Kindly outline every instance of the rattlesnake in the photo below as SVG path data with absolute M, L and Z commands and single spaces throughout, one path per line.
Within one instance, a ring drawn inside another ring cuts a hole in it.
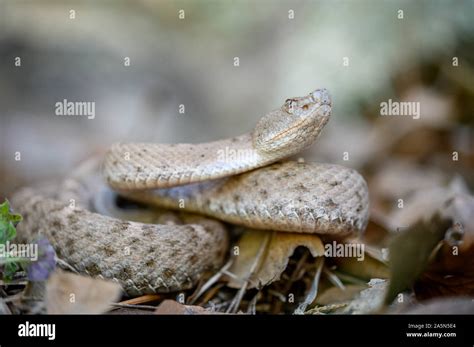
M 288 161 L 282 160 L 303 150 L 314 142 L 329 119 L 331 111 L 331 99 L 326 89 L 319 89 L 306 96 L 287 99 L 284 105 L 262 117 L 253 132 L 233 138 L 202 144 L 175 144 L 131 143 L 113 145 L 106 154 L 102 167 L 102 174 L 109 186 L 121 195 L 138 202 L 199 214 L 195 215 L 181 214 L 164 224 L 144 223 L 122 220 L 93 211 L 100 184 L 91 177 L 90 170 L 80 170 L 54 189 L 39 189 L 25 188 L 12 196 L 12 205 L 25 217 L 18 227 L 19 238 L 28 240 L 43 234 L 51 241 L 59 256 L 78 271 L 118 281 L 129 295 L 182 290 L 193 287 L 204 271 L 215 269 L 221 265 L 227 253 L 228 237 L 224 226 L 218 220 L 251 228 L 310 233 L 345 235 L 361 231 L 365 228 L 368 217 L 368 191 L 364 179 L 354 170 L 337 165 Z

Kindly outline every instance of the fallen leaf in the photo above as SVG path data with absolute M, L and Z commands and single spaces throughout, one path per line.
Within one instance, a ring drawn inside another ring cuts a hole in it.
M 430 256 L 435 248 L 443 238 L 446 230 L 449 228 L 450 222 L 441 218 L 437 215 L 429 221 L 420 221 L 412 227 L 394 237 L 389 247 L 390 261 L 389 260 L 390 276 L 390 283 L 385 300 L 385 304 L 390 304 L 399 293 L 409 288 L 428 266 Z
M 417 298 L 421 300 L 442 296 L 474 296 L 474 197 L 466 195 L 458 195 L 447 202 L 443 211 L 443 215 L 453 221 L 453 225 L 448 230 L 442 243 L 441 247 L 425 272 L 415 284 L 414 288 Z
M 457 196 L 469 194 L 465 182 L 459 177 L 451 181 L 452 182 L 446 187 L 438 186 L 433 188 L 417 190 L 411 197 L 404 199 L 404 207 L 402 208 L 394 207 L 388 218 L 389 220 L 389 226 L 392 231 L 397 231 L 401 228 L 408 228 L 421 220 L 426 221 L 430 219 L 437 213 L 443 214 L 446 210 L 446 203 Z
M 368 225 L 362 236 L 362 240 L 364 243 L 373 247 L 377 247 L 379 248 L 386 247 L 391 236 L 390 231 L 386 229 L 384 225 L 382 220 L 378 220 L 372 215 L 370 218 Z
M 387 281 L 382 279 L 371 279 L 368 284 L 369 288 L 362 290 L 358 296 L 347 305 L 343 312 L 347 314 L 364 314 L 371 313 L 376 311 L 382 306 L 387 287 Z
M 362 290 L 367 289 L 367 285 L 346 285 L 345 288 L 333 287 L 329 288 L 323 292 L 316 298 L 315 303 L 319 305 L 330 305 L 347 302 L 355 298 Z
M 418 299 L 424 300 L 438 296 L 473 295 L 474 291 L 474 260 L 472 256 L 474 249 L 474 198 L 470 196 L 464 182 L 460 179 L 454 179 L 447 188 L 441 187 L 433 189 L 420 191 L 407 202 L 405 208 L 396 213 L 396 217 L 400 224 L 413 225 L 409 229 L 395 237 L 390 249 L 392 268 L 392 279 L 386 304 L 395 297 L 397 290 L 401 291 L 413 285 Z M 436 246 L 436 251 L 432 258 L 429 257 Z
M 50 277 L 46 284 L 46 291 L 45 298 L 47 313 L 50 314 L 99 314 L 110 310 L 110 304 L 115 302 L 121 297 L 121 286 L 116 283 L 99 279 L 95 279 L 66 272 L 57 269 Z
M 324 256 L 324 247 L 322 242 L 318 236 L 313 234 L 302 234 L 271 231 L 251 230 L 247 230 L 241 237 L 237 245 L 239 252 L 229 270 L 235 277 L 227 276 L 228 286 L 234 288 L 241 288 L 247 282 L 247 288 L 260 288 L 273 282 L 279 280 L 281 275 L 286 268 L 288 264 L 289 259 L 297 247 L 302 246 L 307 247 L 311 253 L 313 257 Z
M 388 278 L 390 274 L 387 265 L 381 261 L 377 260 L 370 256 L 366 253 L 363 260 L 361 261 L 354 257 L 336 257 L 332 258 L 333 263 L 337 265 L 337 270 L 351 275 L 358 278 L 368 281 L 372 278 Z

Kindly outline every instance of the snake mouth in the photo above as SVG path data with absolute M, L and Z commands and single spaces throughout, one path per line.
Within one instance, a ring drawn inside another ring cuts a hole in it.
M 331 113 L 331 108 L 330 104 L 321 104 L 323 105 L 319 106 L 316 112 L 317 112 L 318 116 L 320 116 L 324 118 L 328 118 Z

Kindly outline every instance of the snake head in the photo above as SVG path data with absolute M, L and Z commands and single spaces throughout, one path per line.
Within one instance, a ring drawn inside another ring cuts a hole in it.
M 286 155 L 292 155 L 311 145 L 319 135 L 322 129 L 328 121 L 331 113 L 331 98 L 327 89 L 317 89 L 308 95 L 301 97 L 296 97 L 287 99 L 281 108 L 271 112 L 263 117 L 257 125 L 253 134 L 253 142 L 255 149 L 261 152 L 270 154 L 277 152 Z

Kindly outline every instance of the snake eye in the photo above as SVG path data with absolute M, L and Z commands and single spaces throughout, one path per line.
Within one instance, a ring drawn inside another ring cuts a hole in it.
M 284 107 L 287 113 L 294 114 L 296 107 L 297 109 L 297 104 L 296 100 L 292 99 L 287 99 L 285 102 Z

